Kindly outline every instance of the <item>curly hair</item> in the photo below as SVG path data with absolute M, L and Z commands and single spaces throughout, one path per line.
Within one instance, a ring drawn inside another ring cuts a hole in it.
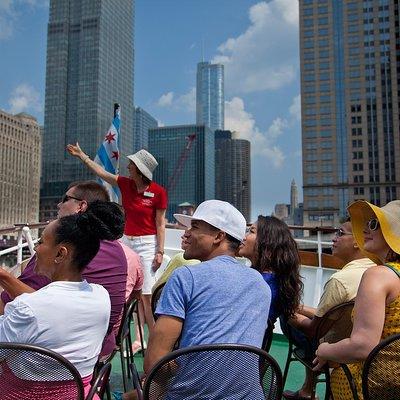
M 278 285 L 278 301 L 279 313 L 288 318 L 292 317 L 297 310 L 299 306 L 303 289 L 303 284 L 300 274 L 300 258 L 297 245 L 287 225 L 282 221 L 275 217 L 266 216 L 266 217 L 259 215 L 257 222 L 257 235 L 255 247 L 256 257 L 256 264 L 252 267 L 261 273 L 265 271 L 271 271 L 275 275 Z
M 72 262 L 80 272 L 89 264 L 96 255 L 100 247 L 100 240 L 115 240 L 121 237 L 123 233 L 124 223 L 124 215 L 120 207 L 117 203 L 96 201 L 90 204 L 85 212 L 66 216 L 58 219 L 55 229 L 55 244 L 65 243 L 69 244 L 73 247 L 72 254 Z

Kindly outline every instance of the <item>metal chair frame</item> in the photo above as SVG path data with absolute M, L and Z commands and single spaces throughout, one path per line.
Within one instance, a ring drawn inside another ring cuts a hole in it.
M 289 343 L 288 354 L 284 370 L 283 379 L 284 385 L 285 385 L 288 374 L 290 363 L 294 361 L 300 361 L 307 369 L 312 370 L 313 366 L 312 361 L 314 360 L 309 360 L 304 357 L 304 351 L 295 345 L 295 342 L 289 331 L 288 339 Z M 349 307 L 354 307 L 354 301 L 350 301 L 335 306 L 328 310 L 320 320 L 314 337 L 317 342 L 324 337 L 337 320 L 334 320 L 330 318 L 334 313 L 343 309 L 344 310 Z M 315 399 L 316 393 L 316 385 L 319 383 L 325 383 L 326 387 L 325 394 L 325 400 L 329 400 L 331 396 L 330 381 L 330 375 L 329 366 L 325 365 L 323 370 L 317 373 L 313 373 L 313 389 L 311 395 L 311 400 Z M 313 344 L 310 339 L 311 347 Z
M 109 386 L 109 378 L 111 371 L 111 367 L 112 367 L 110 362 L 107 362 L 102 366 L 95 379 L 91 384 L 91 389 L 88 394 L 85 400 L 92 400 L 95 394 L 96 394 L 101 398 L 103 398 L 105 392 Z
M 274 324 L 271 319 L 268 319 L 267 327 L 265 333 L 263 340 L 262 347 L 261 347 L 263 351 L 269 352 L 270 348 L 272 344 L 273 336 Z
M 84 391 L 83 386 L 82 379 L 77 369 L 71 362 L 61 355 L 51 350 L 38 346 L 29 344 L 17 343 L 10 343 L 0 343 L 0 349 L 20 351 L 27 351 L 43 355 L 50 358 L 55 360 L 65 367 L 71 374 L 77 386 L 78 395 L 77 400 L 84 400 Z
M 374 399 L 370 396 L 368 383 L 369 381 L 369 376 L 371 365 L 380 352 L 384 349 L 389 345 L 395 341 L 400 341 L 400 334 L 396 334 L 386 338 L 379 343 L 370 353 L 365 361 L 362 373 L 362 389 L 364 400 L 370 400 Z M 400 365 L 400 353 L 399 355 L 399 367 Z
M 278 364 L 275 359 L 263 350 L 249 345 L 233 344 L 212 344 L 208 345 L 202 345 L 184 348 L 182 349 L 176 350 L 168 354 L 156 363 L 150 372 L 145 382 L 143 389 L 143 400 L 151 400 L 149 390 L 153 379 L 161 368 L 173 360 L 183 355 L 191 353 L 217 351 L 233 351 L 253 353 L 267 360 L 269 364 L 272 368 L 275 374 L 274 379 L 277 389 L 276 397 L 267 397 L 268 399 L 275 400 L 281 399 L 283 390 L 283 386 L 282 373 Z M 262 378 L 266 371 L 262 371 Z
M 157 287 L 152 295 L 151 300 L 151 308 L 155 321 L 157 318 L 155 312 L 157 305 L 162 293 L 162 291 L 166 283 L 163 283 Z

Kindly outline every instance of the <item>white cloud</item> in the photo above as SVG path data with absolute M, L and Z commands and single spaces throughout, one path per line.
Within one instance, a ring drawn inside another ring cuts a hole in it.
M 173 92 L 169 92 L 167 93 L 162 95 L 159 99 L 157 103 L 160 107 L 167 107 L 171 105 L 174 97 L 174 93 Z
M 299 95 L 293 98 L 292 103 L 289 109 L 290 114 L 295 120 L 300 121 L 301 119 L 301 96 L 299 93 Z
M 48 7 L 49 0 L 0 0 L 0 40 L 8 39 L 12 36 L 16 25 L 21 14 L 27 10 L 27 6 L 31 8 L 42 7 Z
M 278 168 L 282 166 L 285 158 L 283 153 L 276 143 L 276 138 L 283 133 L 283 129 L 287 126 L 287 121 L 280 118 L 276 118 L 266 132 L 262 132 L 257 126 L 252 114 L 246 111 L 244 103 L 242 99 L 238 97 L 235 97 L 231 100 L 225 102 L 225 128 L 237 132 L 241 138 L 249 140 L 251 143 L 251 147 L 253 155 L 264 156 L 273 167 Z
M 10 113 L 17 113 L 31 110 L 35 112 L 42 112 L 43 108 L 39 93 L 38 91 L 31 86 L 27 84 L 23 83 L 16 87 L 13 91 L 9 100 L 10 108 Z
M 217 53 L 212 61 L 225 64 L 225 79 L 227 83 L 226 87 L 232 93 L 247 93 L 268 90 L 274 90 L 289 84 L 295 80 L 298 69 L 298 0 L 273 0 L 269 2 L 263 1 L 250 7 L 249 12 L 250 24 L 245 32 L 234 38 L 230 38 L 220 45 Z
M 170 108 L 176 110 L 188 112 L 194 112 L 196 107 L 196 90 L 193 86 L 186 94 L 180 95 L 175 95 L 174 92 L 169 92 L 163 95 L 158 99 L 157 104 L 159 107 Z

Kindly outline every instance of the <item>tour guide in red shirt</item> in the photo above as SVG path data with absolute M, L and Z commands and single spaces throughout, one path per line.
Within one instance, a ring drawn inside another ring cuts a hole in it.
M 164 251 L 165 233 L 165 213 L 167 206 L 167 195 L 164 188 L 152 181 L 152 173 L 158 164 L 156 160 L 150 153 L 143 149 L 132 155 L 127 156 L 130 161 L 128 165 L 129 178 L 112 174 L 106 171 L 83 152 L 78 143 L 67 145 L 67 151 L 73 156 L 78 158 L 93 172 L 103 180 L 114 186 L 118 186 L 121 192 L 126 221 L 124 233 L 123 242 L 133 249 L 140 256 L 144 274 L 144 282 L 142 292 L 142 303 L 144 316 L 141 321 L 145 320 L 151 333 L 154 322 L 151 310 L 151 290 L 156 280 L 155 273 L 162 263 Z M 134 352 L 141 348 L 137 334 L 133 348 Z

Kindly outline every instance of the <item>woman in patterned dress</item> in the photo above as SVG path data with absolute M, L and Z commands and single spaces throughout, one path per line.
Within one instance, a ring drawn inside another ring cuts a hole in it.
M 380 208 L 365 201 L 357 201 L 349 206 L 348 210 L 350 215 L 355 239 L 358 245 L 367 256 L 377 263 L 377 266 L 369 268 L 363 275 L 355 302 L 354 313 L 354 326 L 350 337 L 334 344 L 323 343 L 317 348 L 315 363 L 315 370 L 319 369 L 328 361 L 347 364 L 355 382 L 359 398 L 362 399 L 361 379 L 363 363 L 373 348 L 383 339 L 400 331 L 400 200 L 395 200 Z M 351 390 L 344 372 L 341 368 L 337 368 L 332 371 L 331 382 L 332 393 L 335 400 L 352 400 L 353 398 Z M 388 384 L 392 384 L 390 372 L 386 375 L 382 374 L 381 379 L 387 379 Z

